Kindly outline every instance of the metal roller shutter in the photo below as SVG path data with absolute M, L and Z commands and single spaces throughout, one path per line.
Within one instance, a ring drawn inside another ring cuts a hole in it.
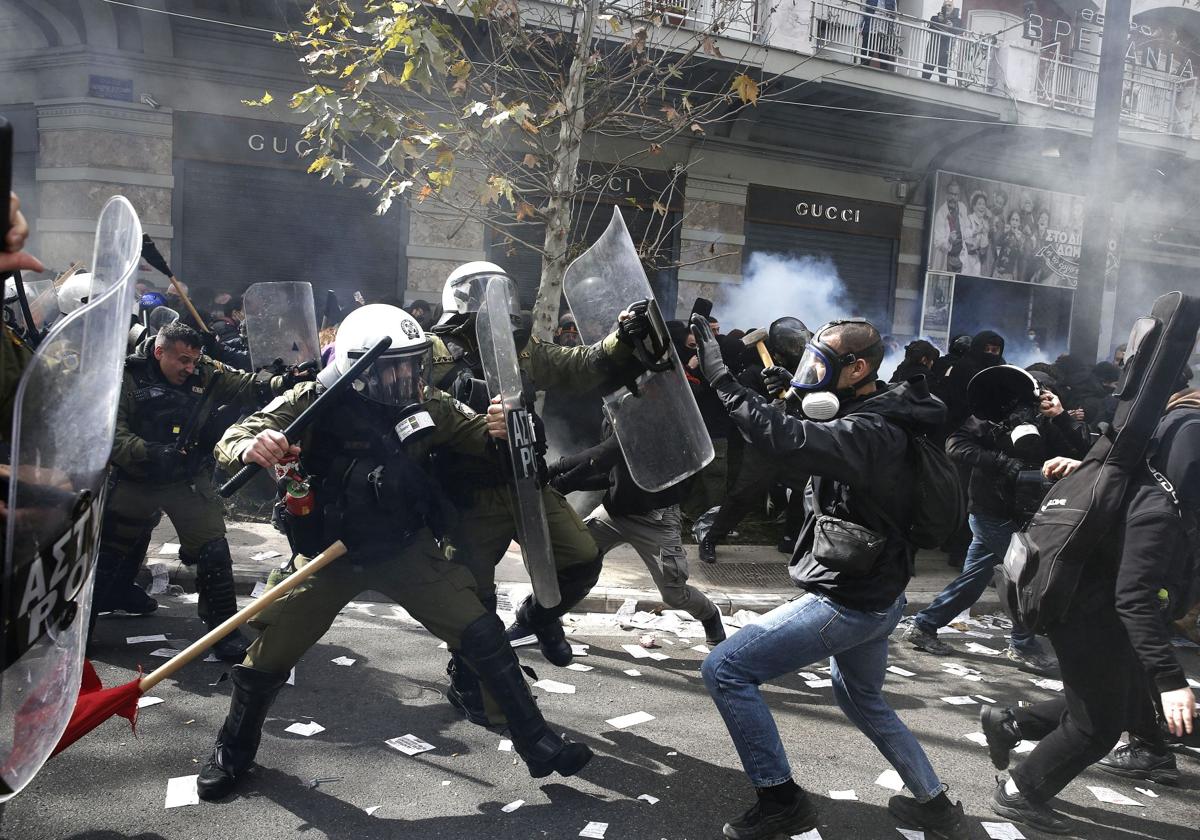
M 782 253 L 791 256 L 828 257 L 834 264 L 857 313 L 864 313 L 874 318 L 886 313 L 886 324 L 878 324 L 882 332 L 890 332 L 893 310 L 898 241 L 890 238 L 849 234 L 757 222 L 746 222 L 746 241 L 743 254 L 745 265 L 754 252 Z
M 384 217 L 374 216 L 374 199 L 364 191 L 335 186 L 300 171 L 179 159 L 176 164 L 178 204 L 176 251 L 171 264 L 185 282 L 210 288 L 240 289 L 254 282 L 272 280 L 301 280 L 311 282 L 319 296 L 327 287 L 336 290 L 345 305 L 358 289 L 368 301 L 403 295 L 406 273 L 403 255 L 408 232 L 407 209 L 400 201 Z

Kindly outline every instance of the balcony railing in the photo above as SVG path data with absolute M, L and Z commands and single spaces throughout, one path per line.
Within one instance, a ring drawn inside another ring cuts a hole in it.
M 619 0 L 610 6 L 641 18 L 653 17 L 664 25 L 677 27 L 693 31 L 706 32 L 737 40 L 760 42 L 764 33 L 762 26 L 763 9 L 760 0 Z
M 1122 95 L 1122 120 L 1129 125 L 1166 133 L 1191 133 L 1190 118 L 1196 87 L 1194 79 L 1176 78 L 1142 68 L 1133 67 L 1126 70 Z M 1070 63 L 1055 56 L 1044 56 L 1039 60 L 1036 100 L 1053 108 L 1093 116 L 1099 72 L 1095 67 Z
M 961 86 L 989 89 L 993 86 L 994 39 L 964 30 L 937 30 L 930 22 L 848 0 L 813 0 L 811 17 L 811 34 L 818 53 L 832 53 L 847 57 L 857 63 Z

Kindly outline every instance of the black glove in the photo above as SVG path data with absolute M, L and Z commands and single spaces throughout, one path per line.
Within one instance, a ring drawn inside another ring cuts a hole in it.
M 629 318 L 618 322 L 617 335 L 619 340 L 629 346 L 634 346 L 650 334 L 651 326 L 647 312 L 649 304 L 647 300 L 639 300 L 630 305 L 626 310 L 631 313 Z
M 186 454 L 181 451 L 174 446 L 166 444 L 148 444 L 147 449 L 148 471 L 152 479 L 162 482 L 177 480 L 183 477 L 186 471 Z
M 1015 482 L 1024 468 L 1023 463 L 1019 460 L 999 453 L 997 460 L 997 467 L 1006 479 L 1011 482 Z
M 709 384 L 714 387 L 723 382 L 733 379 L 724 362 L 719 344 L 712 332 L 708 322 L 704 316 L 694 313 L 691 317 L 691 331 L 697 343 L 696 351 L 699 364 L 700 373 Z
M 200 333 L 203 353 L 210 357 L 215 358 L 218 351 L 221 346 L 221 342 L 220 338 L 216 333 L 201 331 Z
M 301 382 L 310 381 L 315 379 L 317 374 L 317 367 L 315 362 L 308 362 L 301 365 L 290 368 L 283 374 L 284 386 L 289 389 Z
M 790 388 L 792 380 L 792 373 L 785 368 L 778 366 L 773 366 L 764 369 L 761 373 L 761 377 L 765 391 L 768 395 L 773 396 Z

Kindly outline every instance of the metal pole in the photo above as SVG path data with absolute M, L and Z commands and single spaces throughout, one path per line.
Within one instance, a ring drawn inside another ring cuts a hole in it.
M 1099 357 L 1100 324 L 1108 255 L 1108 244 L 1113 232 L 1113 197 L 1108 188 L 1118 170 L 1118 150 L 1125 61 L 1129 34 L 1130 0 L 1108 0 L 1106 11 L 1099 70 L 1097 80 L 1088 176 L 1087 208 L 1082 231 L 1079 276 L 1071 319 L 1070 352 L 1088 363 Z

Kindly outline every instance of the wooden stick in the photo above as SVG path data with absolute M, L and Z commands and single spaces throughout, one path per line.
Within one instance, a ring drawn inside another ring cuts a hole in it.
M 77 273 L 82 269 L 83 265 L 82 261 L 75 261 L 70 264 L 67 269 L 62 272 L 54 281 L 53 284 L 56 289 L 60 288 L 70 277 Z
M 169 661 L 140 680 L 139 688 L 143 695 L 164 679 L 171 676 L 202 655 L 217 642 L 237 628 L 249 621 L 275 602 L 333 561 L 346 553 L 346 546 L 339 540 L 285 579 L 173 657 Z
M 193 318 L 202 330 L 207 333 L 211 333 L 211 331 L 206 323 L 200 316 L 176 277 L 172 275 L 170 278 L 170 282 L 184 303 Z
M 760 341 L 756 343 L 756 348 L 764 369 L 775 366 L 772 356 L 764 341 Z M 779 391 L 776 397 L 780 399 L 784 398 L 787 389 Z

